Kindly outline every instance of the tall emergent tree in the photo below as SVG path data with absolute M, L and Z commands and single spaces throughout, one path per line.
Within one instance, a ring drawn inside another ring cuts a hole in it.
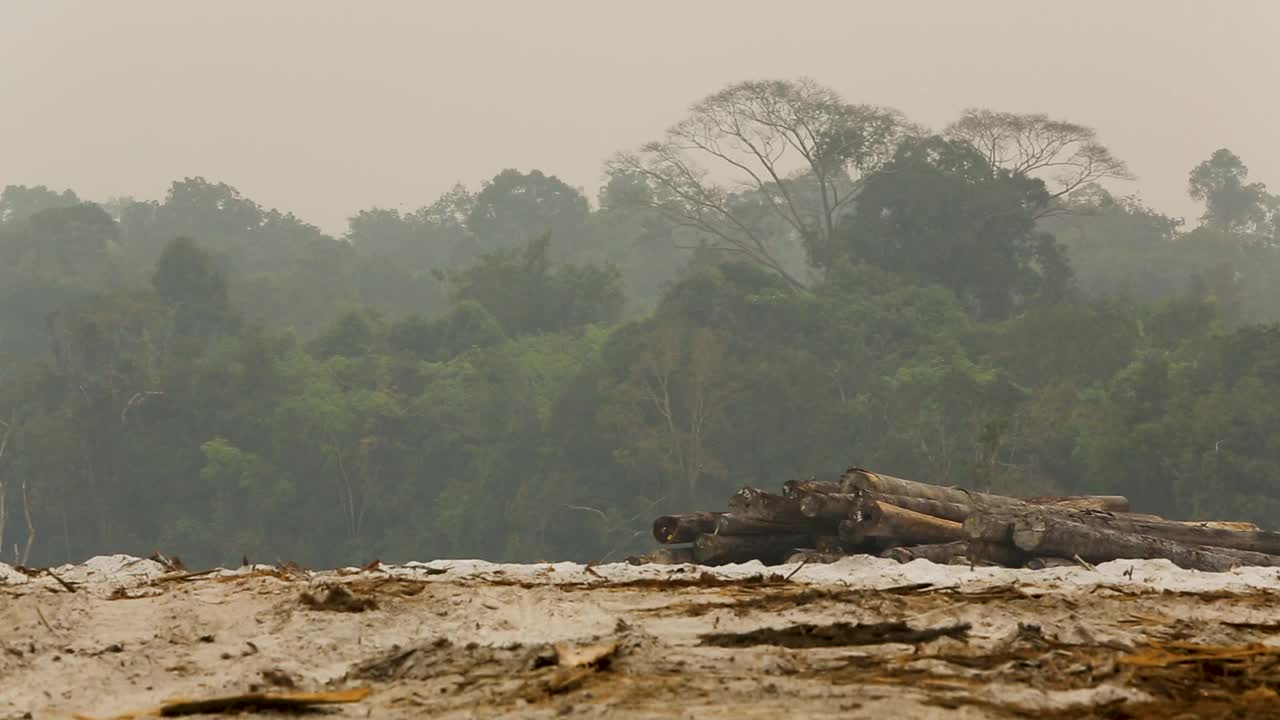
M 610 174 L 633 174 L 646 179 L 652 192 L 633 194 L 637 200 L 664 213 L 671 220 L 699 231 L 722 249 L 732 251 L 775 272 L 796 287 L 802 283 L 779 255 L 770 221 L 778 223 L 803 243 L 813 263 L 822 267 L 829 260 L 838 220 L 856 195 L 861 179 L 891 158 L 898 139 L 910 129 L 898 112 L 885 108 L 847 103 L 837 93 L 806 78 L 796 81 L 751 81 L 734 84 L 695 103 L 688 117 L 670 128 L 663 139 L 645 144 L 637 153 L 620 153 L 607 164 Z
M 1228 149 L 1223 148 L 1214 152 L 1212 156 L 1195 167 L 1189 175 L 1189 193 L 1192 198 L 1205 203 L 1206 209 L 1201 219 L 1210 227 L 1225 233 L 1241 232 L 1258 235 L 1270 234 L 1275 218 L 1280 216 L 1280 199 L 1268 193 L 1264 184 L 1259 182 L 1248 182 L 1249 170 L 1242 160 Z
M 967 142 L 985 157 L 991 165 L 1017 175 L 1032 176 L 1048 176 L 1050 200 L 1055 200 L 1089 184 L 1106 179 L 1133 179 L 1126 164 L 1098 141 L 1096 130 L 1070 121 L 1052 119 L 1044 114 L 1020 114 L 979 109 L 967 109 L 960 119 L 946 128 L 945 134 L 949 139 Z M 1056 205 L 1046 204 L 1039 214 L 1051 213 L 1058 209 Z

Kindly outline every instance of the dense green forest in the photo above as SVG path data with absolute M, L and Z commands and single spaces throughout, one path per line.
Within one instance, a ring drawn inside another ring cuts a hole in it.
M 1141 203 L 1127 167 L 1088 126 L 1044 116 L 972 110 L 941 130 L 921 127 L 892 109 L 854 104 L 809 81 L 736 83 L 699 101 L 659 139 L 609 159 L 595 198 L 543 171 L 503 170 L 477 190 L 459 186 L 413 213 L 372 207 L 354 215 L 341 238 L 202 177 L 175 180 L 162 200 L 86 200 L 72 191 L 8 184 L 0 198 L 0 560 L 44 565 L 108 552 L 175 553 L 191 564 L 289 560 L 315 565 L 467 556 L 516 561 L 617 559 L 646 546 L 650 518 L 664 510 L 718 507 L 736 487 L 835 474 L 854 463 L 909 478 L 1014 493 L 1099 492 L 1129 495 L 1136 509 L 1177 517 L 1244 519 L 1274 528 L 1280 513 L 1280 330 L 1275 276 L 1280 269 L 1280 201 L 1226 148 L 1188 169 L 1187 188 L 1205 212 L 1183 223 Z

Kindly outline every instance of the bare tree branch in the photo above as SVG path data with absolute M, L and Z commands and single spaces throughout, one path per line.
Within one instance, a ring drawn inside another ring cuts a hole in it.
M 1133 176 L 1126 164 L 1098 141 L 1092 128 L 1061 120 L 1054 120 L 1043 114 L 1016 114 L 970 108 L 944 132 L 948 138 L 969 143 L 996 167 L 1014 174 L 1045 177 L 1052 185 L 1049 191 L 1050 199 L 1056 200 L 1085 185 L 1109 178 L 1131 180 Z M 1055 205 L 1050 204 L 1039 215 L 1053 214 Z
M 734 84 L 695 103 L 688 117 L 670 128 L 662 141 L 647 144 L 636 154 L 619 154 L 606 166 L 610 173 L 628 173 L 644 179 L 652 191 L 643 205 L 658 211 L 671 220 L 701 231 L 780 275 L 794 287 L 802 284 L 785 269 L 772 244 L 778 236 L 749 215 L 751 204 L 741 201 L 752 198 L 805 243 L 813 262 L 833 243 L 839 215 L 856 194 L 861 179 L 887 162 L 902 135 L 911 128 L 891 109 L 845 103 L 836 93 L 805 78 L 797 81 L 753 81 Z M 710 181 L 713 171 L 725 184 Z

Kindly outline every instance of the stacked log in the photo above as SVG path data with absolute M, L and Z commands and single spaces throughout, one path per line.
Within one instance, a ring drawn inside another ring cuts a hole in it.
M 852 468 L 835 481 L 796 480 L 785 483 L 779 495 L 757 488 L 743 488 L 729 498 L 727 511 L 687 513 L 661 516 L 654 521 L 653 537 L 664 546 L 640 561 L 713 565 L 759 561 L 772 565 L 788 562 L 829 562 L 854 554 L 873 554 L 903 562 L 965 563 L 1037 569 L 1129 559 L 1163 558 L 1189 570 L 1222 571 L 1242 566 L 1280 566 L 1280 533 L 1261 530 L 1249 523 L 1222 521 L 1176 521 L 1132 511 L 1125 497 L 1105 495 L 1017 497 L 934 485 Z

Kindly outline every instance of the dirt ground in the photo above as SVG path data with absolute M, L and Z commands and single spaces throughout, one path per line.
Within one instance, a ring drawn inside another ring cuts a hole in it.
M 116 556 L 43 572 L 0 567 L 0 718 L 113 717 L 157 707 L 175 698 L 200 699 L 244 693 L 368 689 L 356 702 L 326 706 L 319 712 L 341 718 L 775 718 L 1083 718 L 1280 717 L 1280 575 L 1272 568 L 1213 575 L 1178 570 L 1158 561 L 1031 572 L 942 566 L 856 557 L 833 565 L 729 568 L 531 565 L 446 562 L 318 573 L 263 566 L 195 575 L 147 560 Z M 252 708 L 242 717 L 275 717 Z

